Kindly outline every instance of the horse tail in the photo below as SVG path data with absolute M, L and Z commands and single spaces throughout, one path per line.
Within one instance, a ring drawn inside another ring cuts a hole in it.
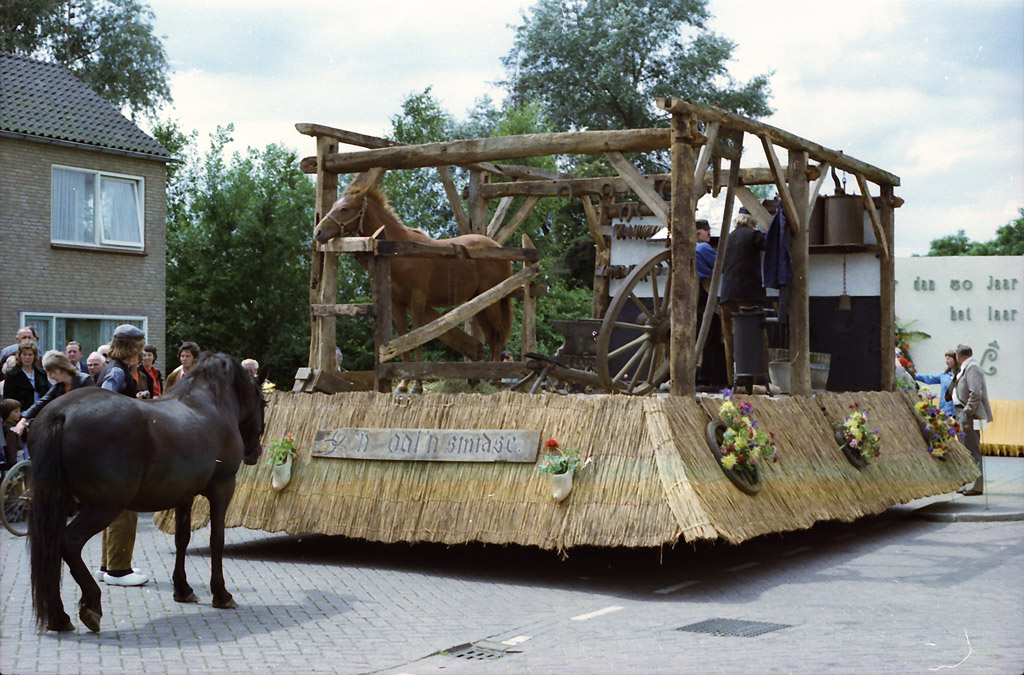
M 44 428 L 36 428 L 31 440 L 32 471 L 31 478 L 32 502 L 29 511 L 29 540 L 32 596 L 38 625 L 43 628 L 51 614 L 64 612 L 59 595 L 62 559 L 61 549 L 68 511 L 69 494 L 64 481 L 62 462 L 62 439 L 65 417 L 60 413 Z
M 509 296 L 505 296 L 497 303 L 489 307 L 479 315 L 485 320 L 480 321 L 480 327 L 484 334 L 491 352 L 491 361 L 499 361 L 501 352 L 504 348 L 510 334 L 513 322 L 513 313 L 511 300 Z M 508 269 L 503 278 L 511 277 L 511 264 L 506 262 Z

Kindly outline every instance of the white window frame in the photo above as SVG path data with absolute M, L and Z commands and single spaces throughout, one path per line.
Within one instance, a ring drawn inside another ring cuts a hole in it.
M 19 326 L 26 326 L 29 316 L 35 320 L 42 318 L 49 321 L 48 338 L 48 345 L 39 344 L 40 354 L 53 349 L 63 351 L 66 345 L 56 345 L 56 322 L 57 318 L 66 319 L 77 319 L 100 320 L 119 321 L 123 323 L 130 321 L 136 321 L 141 322 L 143 332 L 148 336 L 148 317 L 139 315 L 126 315 L 90 314 L 62 312 L 44 312 L 24 311 L 19 314 Z
M 50 203 L 51 215 L 51 243 L 65 246 L 99 248 L 142 251 L 145 247 L 145 178 L 141 176 L 56 164 L 51 166 L 51 199 Z M 94 240 L 90 242 L 54 238 L 54 215 L 52 206 L 55 170 L 63 170 L 94 175 L 94 205 L 93 224 Z M 100 201 L 102 197 L 102 182 L 103 178 L 132 182 L 136 190 L 137 221 L 139 228 L 139 242 L 111 240 L 105 239 L 103 235 L 102 208 Z

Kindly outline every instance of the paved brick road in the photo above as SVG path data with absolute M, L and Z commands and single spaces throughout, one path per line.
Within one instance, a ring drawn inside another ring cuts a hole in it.
M 1024 673 L 1024 521 L 1005 521 L 1008 513 L 1024 514 L 1024 459 L 989 458 L 989 512 L 982 498 L 932 498 L 849 524 L 829 523 L 805 532 L 759 538 L 740 546 L 704 545 L 661 551 L 579 550 L 564 562 L 551 553 L 504 547 L 383 546 L 320 536 L 296 537 L 229 529 L 225 572 L 240 609 L 224 612 L 209 607 L 207 529 L 197 533 L 190 551 L 189 573 L 202 605 L 178 605 L 171 598 L 172 540 L 141 518 L 136 563 L 155 578 L 146 588 L 105 588 L 102 633 L 38 634 L 32 621 L 25 540 L 1 533 L 0 673 L 369 673 L 825 673 Z M 718 636 L 676 629 L 713 618 L 783 624 L 787 627 L 753 637 Z M 980 522 L 936 522 L 916 517 L 915 510 L 929 501 L 1000 517 Z M 473 642 L 488 659 L 472 661 L 439 652 Z M 79 591 L 65 573 L 64 602 L 72 616 Z M 98 539 L 86 546 L 87 561 L 98 560 Z

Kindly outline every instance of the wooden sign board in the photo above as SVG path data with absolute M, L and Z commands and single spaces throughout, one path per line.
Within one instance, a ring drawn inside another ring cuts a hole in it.
M 540 443 L 540 431 L 522 430 L 385 429 L 359 428 L 317 430 L 311 455 L 315 457 L 401 461 L 515 462 L 535 463 Z

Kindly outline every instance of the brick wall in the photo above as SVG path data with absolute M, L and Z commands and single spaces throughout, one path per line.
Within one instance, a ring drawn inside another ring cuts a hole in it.
M 30 141 L 0 138 L 0 311 L 0 346 L 11 344 L 22 312 L 146 316 L 149 342 L 159 349 L 158 367 L 166 374 L 168 361 L 176 366 L 177 358 L 167 359 L 165 344 L 166 208 L 166 164 L 161 162 Z M 50 245 L 51 168 L 53 164 L 144 177 L 144 252 L 58 248 Z

